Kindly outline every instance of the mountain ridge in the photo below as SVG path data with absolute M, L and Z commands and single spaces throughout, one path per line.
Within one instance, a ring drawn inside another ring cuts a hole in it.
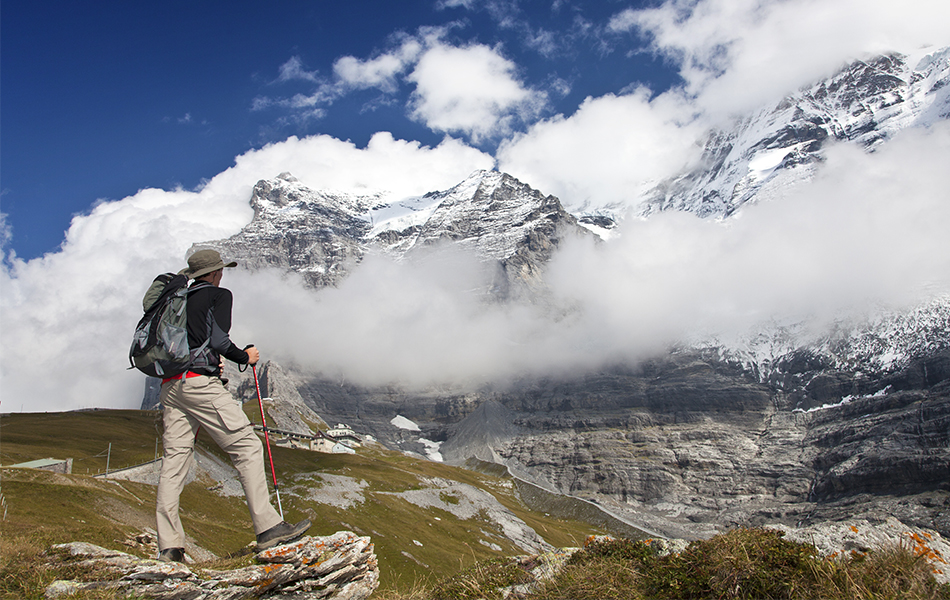
M 832 142 L 856 143 L 871 152 L 907 127 L 927 127 L 950 116 L 950 47 L 916 58 L 894 53 L 852 63 L 830 78 L 805 87 L 771 106 L 763 108 L 738 121 L 732 130 L 712 130 L 706 139 L 700 164 L 659 184 L 647 194 L 638 212 L 642 216 L 669 210 L 687 211 L 704 217 L 728 217 L 752 200 L 760 201 L 769 197 L 776 191 L 809 179 L 814 175 L 816 165 L 823 162 L 823 150 Z

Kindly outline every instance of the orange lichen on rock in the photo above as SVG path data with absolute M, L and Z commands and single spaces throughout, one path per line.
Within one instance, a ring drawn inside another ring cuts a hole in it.
M 939 551 L 929 547 L 923 536 L 915 532 L 904 532 L 912 542 L 913 546 L 912 550 L 917 556 L 921 556 L 926 558 L 933 562 L 938 562 L 944 564 L 948 564 Z M 929 539 L 933 538 L 924 533 Z

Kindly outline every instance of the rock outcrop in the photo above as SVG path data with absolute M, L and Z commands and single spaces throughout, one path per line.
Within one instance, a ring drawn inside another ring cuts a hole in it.
M 378 585 L 379 572 L 371 538 L 358 536 L 349 532 L 339 532 L 331 536 L 303 538 L 295 543 L 279 546 L 256 553 L 256 564 L 228 571 L 198 568 L 180 563 L 169 563 L 147 559 L 81 542 L 53 546 L 51 550 L 57 561 L 101 576 L 96 581 L 54 581 L 46 590 L 46 598 L 59 598 L 83 590 L 111 589 L 137 598 L 211 600 L 235 600 L 249 598 L 293 598 L 301 600 L 361 600 L 370 596 Z M 101 578 L 102 573 L 112 574 L 110 578 Z
M 784 532 L 786 538 L 792 541 L 810 544 L 816 547 L 822 556 L 838 556 L 843 555 L 860 556 L 870 552 L 896 546 L 901 546 L 910 550 L 916 555 L 923 557 L 930 563 L 936 582 L 943 584 L 950 584 L 950 544 L 938 532 L 925 528 L 910 526 L 893 517 L 889 517 L 883 522 L 874 524 L 862 519 L 820 523 L 804 528 L 794 528 L 781 525 L 768 526 Z

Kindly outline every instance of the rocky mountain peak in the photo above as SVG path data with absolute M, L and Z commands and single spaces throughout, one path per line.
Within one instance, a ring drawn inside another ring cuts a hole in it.
M 451 189 L 430 195 L 437 204 L 431 215 L 418 229 L 406 251 L 446 241 L 451 241 L 472 250 L 480 257 L 497 260 L 505 260 L 517 253 L 521 245 L 534 236 L 551 237 L 557 224 L 562 221 L 570 227 L 577 227 L 576 219 L 564 210 L 557 198 L 545 195 L 507 174 L 489 171 L 479 171 Z
M 371 227 L 364 213 L 370 207 L 380 203 L 380 194 L 361 196 L 338 192 L 312 190 L 287 172 L 273 179 L 259 181 L 255 186 L 249 202 L 254 210 L 254 218 L 242 231 L 230 238 L 201 244 L 202 247 L 212 247 L 252 269 L 270 267 L 292 270 L 302 273 L 310 284 L 316 287 L 337 285 L 346 275 L 351 267 L 363 258 L 362 240 Z
M 871 59 L 855 61 L 830 78 L 805 87 L 735 123 L 732 128 L 710 131 L 704 146 L 703 158 L 699 165 L 661 183 L 648 194 L 640 209 L 642 215 L 668 210 L 683 210 L 704 217 L 729 217 L 748 202 L 766 200 L 788 187 L 812 177 L 816 167 L 823 159 L 822 150 L 831 141 L 859 144 L 869 152 L 907 126 L 927 126 L 950 115 L 950 47 L 917 58 L 894 53 Z
M 200 246 L 216 248 L 251 268 L 274 267 L 301 272 L 313 287 L 337 285 L 370 249 L 403 260 L 442 243 L 452 243 L 484 261 L 499 265 L 493 291 L 503 297 L 540 289 L 540 271 L 565 235 L 591 235 L 553 196 L 545 195 L 507 174 L 480 169 L 449 190 L 431 192 L 423 196 L 392 201 L 382 193 L 362 194 L 312 189 L 289 173 L 256 183 L 250 202 L 256 216 L 240 233 L 228 239 L 205 243 Z

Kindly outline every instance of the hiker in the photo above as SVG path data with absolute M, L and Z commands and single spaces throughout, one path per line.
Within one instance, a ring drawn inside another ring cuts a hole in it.
M 312 523 L 308 520 L 292 525 L 284 521 L 270 503 L 264 464 L 262 444 L 238 401 L 233 398 L 220 377 L 224 358 L 240 364 L 257 365 L 260 353 L 252 345 L 243 350 L 231 342 L 228 334 L 231 324 L 232 293 L 220 286 L 224 268 L 236 267 L 236 261 L 225 264 L 217 250 L 196 251 L 188 260 L 188 267 L 180 272 L 193 280 L 186 305 L 188 342 L 189 348 L 199 348 L 210 338 L 206 360 L 195 361 L 206 366 L 194 366 L 183 374 L 163 380 L 160 397 L 163 408 L 164 433 L 163 438 L 164 455 L 157 493 L 156 514 L 160 561 L 183 562 L 185 536 L 179 516 L 179 498 L 191 463 L 196 435 L 200 427 L 229 455 L 240 477 L 253 523 L 259 550 L 295 540 L 303 536 Z

